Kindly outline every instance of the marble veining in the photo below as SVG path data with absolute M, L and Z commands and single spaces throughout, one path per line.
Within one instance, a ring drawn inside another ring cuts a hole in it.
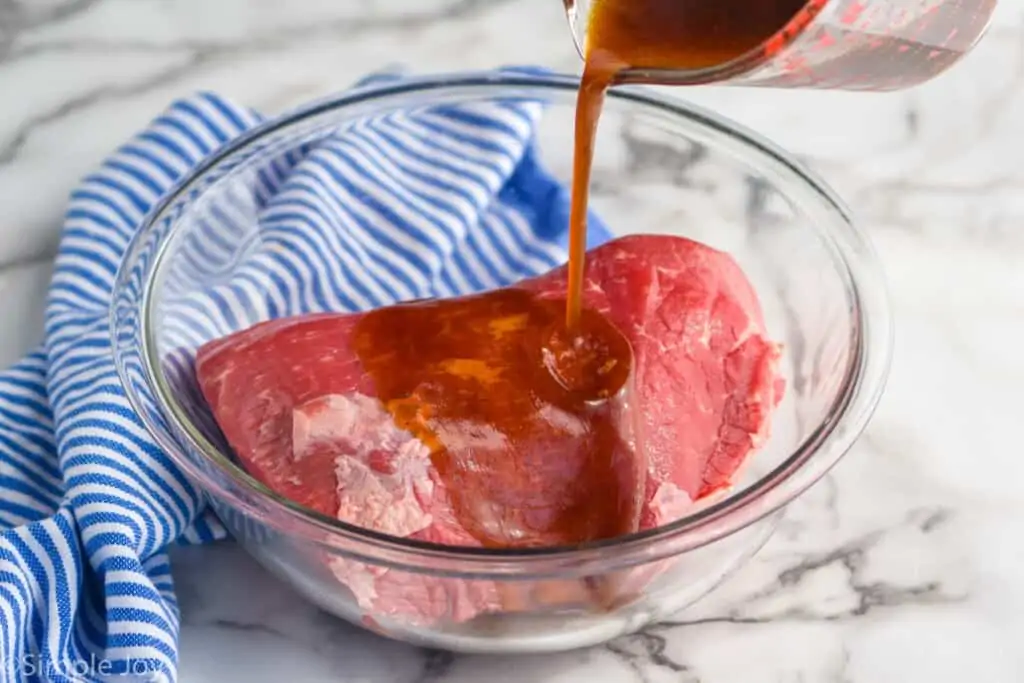
M 678 94 L 739 120 L 795 152 L 840 192 L 872 235 L 889 274 L 898 325 L 896 359 L 888 391 L 868 432 L 834 473 L 795 503 L 764 550 L 715 593 L 671 621 L 592 650 L 537 657 L 457 656 L 386 641 L 331 618 L 304 603 L 230 544 L 173 552 L 183 621 L 181 680 L 192 683 L 232 680 L 367 683 L 571 682 L 652 683 L 1018 683 L 1024 679 L 1024 471 L 1016 429 L 1024 371 L 1019 351 L 1024 325 L 1024 0 L 1003 0 L 991 31 L 979 48 L 946 76 L 909 92 L 883 95 L 705 88 Z M 0 345 L 2 361 L 11 362 L 41 338 L 40 310 L 67 192 L 82 174 L 177 95 L 207 87 L 271 113 L 344 87 L 367 70 L 398 62 L 433 71 L 533 62 L 568 71 L 579 67 L 557 0 L 303 0 L 287 3 L 217 0 L 0 0 Z M 694 182 L 700 149 L 665 156 L 680 183 Z M 745 196 L 751 218 L 763 210 L 764 192 L 752 185 Z M 648 162 L 664 152 L 624 139 L 628 152 Z

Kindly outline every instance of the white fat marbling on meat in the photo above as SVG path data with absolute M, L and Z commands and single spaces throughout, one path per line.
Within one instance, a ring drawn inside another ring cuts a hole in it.
M 433 517 L 424 511 L 416 495 L 412 473 L 399 470 L 392 474 L 382 474 L 354 457 L 340 456 L 335 464 L 338 481 L 339 505 L 338 518 L 372 530 L 402 537 L 407 537 L 430 526 Z M 426 477 L 425 468 L 422 476 Z
M 296 459 L 307 457 L 318 448 L 328 448 L 334 453 L 339 505 L 337 515 L 339 519 L 376 531 L 406 538 L 429 527 L 434 519 L 424 509 L 422 501 L 429 499 L 433 493 L 433 482 L 429 475 L 429 450 L 422 442 L 394 425 L 393 420 L 376 399 L 359 394 L 323 396 L 303 404 L 293 412 L 293 452 Z
M 654 514 L 657 527 L 679 520 L 687 514 L 694 504 L 690 496 L 684 491 L 670 482 L 666 481 L 660 484 L 651 501 L 650 507 Z
M 352 440 L 361 440 L 367 437 L 363 426 L 363 437 L 357 433 L 360 429 L 358 418 L 365 413 L 380 409 L 376 400 L 360 394 L 354 394 L 350 396 L 334 395 L 326 395 L 307 402 L 293 410 L 292 435 L 292 448 L 293 456 L 297 461 L 308 455 L 316 444 L 326 442 L 334 442 L 341 439 Z
M 295 411 L 293 426 L 296 457 L 308 457 L 326 447 L 333 456 L 337 480 L 338 518 L 361 527 L 399 537 L 407 537 L 435 526 L 435 517 L 427 512 L 428 506 L 438 504 L 428 448 L 410 433 L 395 426 L 392 417 L 375 398 L 354 394 L 323 396 L 302 406 Z M 382 567 L 375 567 L 343 557 L 332 557 L 329 562 L 332 571 L 353 593 L 359 606 L 368 613 L 399 614 L 412 625 L 428 625 L 443 617 L 465 622 L 481 612 L 497 608 L 501 602 L 492 583 L 424 576 Z M 462 437 L 470 437 L 495 448 L 495 436 L 472 426 L 452 424 Z M 488 516 L 481 510 L 485 525 Z

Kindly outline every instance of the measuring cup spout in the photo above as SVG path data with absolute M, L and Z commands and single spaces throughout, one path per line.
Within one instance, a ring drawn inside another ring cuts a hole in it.
M 920 84 L 944 73 L 975 47 L 988 28 L 998 0 L 563 0 L 576 49 L 585 61 L 598 53 L 630 66 L 619 73 L 616 81 L 672 85 L 721 84 L 771 87 L 861 90 L 897 90 Z

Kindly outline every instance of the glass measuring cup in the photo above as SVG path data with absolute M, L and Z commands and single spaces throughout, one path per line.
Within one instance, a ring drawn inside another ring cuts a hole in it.
M 786 23 L 756 47 L 731 60 L 705 68 L 680 70 L 634 66 L 617 74 L 616 83 L 652 83 L 668 85 L 691 85 L 713 83 L 751 86 L 885 91 L 912 87 L 943 73 L 974 47 L 986 31 L 997 0 L 808 0 Z M 595 9 L 608 0 L 564 0 L 578 51 L 587 57 L 589 28 Z M 650 0 L 634 0 L 632 11 Z M 722 0 L 674 0 L 678 2 L 718 2 Z M 736 22 L 744 22 L 743 12 L 735 12 Z M 655 0 L 655 4 L 663 5 L 673 0 Z

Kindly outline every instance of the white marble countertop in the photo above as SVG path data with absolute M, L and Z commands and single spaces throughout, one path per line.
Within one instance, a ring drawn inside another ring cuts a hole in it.
M 1019 683 L 1024 677 L 1024 459 L 1015 443 L 1024 377 L 1024 63 L 1024 0 L 1003 0 L 993 28 L 980 48 L 945 77 L 911 92 L 887 95 L 711 89 L 682 93 L 753 127 L 800 154 L 839 190 L 869 229 L 889 271 L 898 322 L 897 354 L 889 391 L 866 435 L 830 477 L 795 504 L 777 536 L 749 565 L 711 597 L 675 622 L 597 649 L 554 656 L 506 658 L 449 656 L 379 639 L 329 618 L 304 604 L 231 545 L 175 553 L 183 622 L 181 680 L 187 683 L 296 681 L 346 683 L 476 682 L 745 683 Z M 234 0 L 0 0 L 0 357 L 8 363 L 41 338 L 41 303 L 67 192 L 79 176 L 175 96 L 207 87 L 270 112 L 343 87 L 367 69 L 402 60 L 427 71 L 533 62 L 560 68 L 577 68 L 557 0 L 298 0 L 289 3 Z

